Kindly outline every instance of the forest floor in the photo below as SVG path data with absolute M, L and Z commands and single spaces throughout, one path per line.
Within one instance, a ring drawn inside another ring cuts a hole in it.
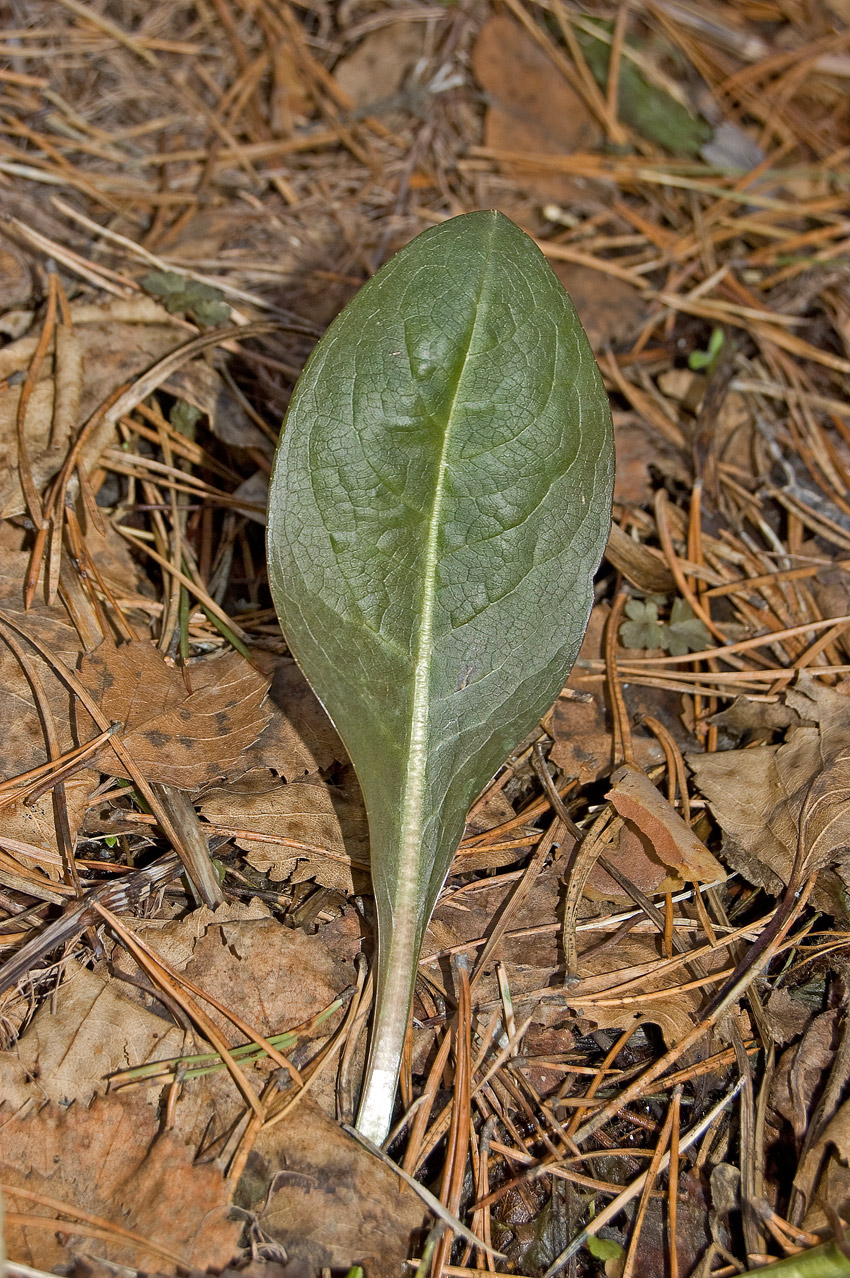
M 240 1270 L 255 1278 L 304 1278 L 361 1264 L 369 1278 L 401 1274 L 732 1275 L 793 1255 L 816 1278 L 821 1246 L 848 1275 L 843 1229 L 850 1220 L 850 967 L 850 7 L 847 0 L 598 0 L 170 0 L 9 0 L 0 45 L 0 1052 L 0 1181 L 12 1278 L 49 1270 L 88 1278 Z M 423 948 L 394 1134 L 383 1163 L 350 1134 L 368 1026 L 373 926 L 365 813 L 345 750 L 285 648 L 265 580 L 264 507 L 275 442 L 298 373 L 327 324 L 388 257 L 429 225 L 478 208 L 499 208 L 535 238 L 581 314 L 610 396 L 618 450 L 614 524 L 582 653 L 561 697 L 478 798 Z

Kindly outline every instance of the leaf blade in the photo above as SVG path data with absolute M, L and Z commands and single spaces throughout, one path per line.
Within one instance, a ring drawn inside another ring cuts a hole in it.
M 386 1129 L 421 941 L 476 792 L 554 698 L 577 652 L 592 604 L 591 579 L 607 539 L 613 470 L 610 413 L 595 363 L 573 308 L 539 251 L 519 229 L 499 214 L 475 213 L 451 220 L 421 235 L 386 265 L 337 318 L 309 361 L 293 398 L 272 476 L 269 512 L 269 571 L 275 603 L 292 651 L 337 726 L 358 773 L 368 812 L 379 929 L 378 1006 L 359 1126 L 379 1141 Z

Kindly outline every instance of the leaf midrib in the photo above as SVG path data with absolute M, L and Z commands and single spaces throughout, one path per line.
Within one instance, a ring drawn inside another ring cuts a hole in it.
M 428 754 L 428 734 L 430 714 L 430 689 L 439 533 L 445 492 L 449 449 L 460 390 L 473 347 L 482 309 L 481 301 L 490 266 L 492 234 L 488 243 L 466 349 L 455 382 L 450 409 L 446 422 L 427 536 L 414 679 L 405 799 L 400 830 L 399 865 L 412 867 L 404 883 L 400 882 L 395 915 L 396 927 L 406 918 L 415 927 L 419 897 L 419 866 L 421 858 L 422 817 Z

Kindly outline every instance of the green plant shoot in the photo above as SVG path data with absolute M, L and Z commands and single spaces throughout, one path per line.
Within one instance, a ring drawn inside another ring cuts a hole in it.
M 534 243 L 508 219 L 493 211 L 457 217 L 423 233 L 386 264 L 335 320 L 312 354 L 296 388 L 277 450 L 269 497 L 268 556 L 272 596 L 290 648 L 339 731 L 358 774 L 368 814 L 378 930 L 376 1005 L 357 1128 L 378 1144 L 389 1130 L 422 937 L 456 851 L 472 799 L 558 694 L 578 651 L 592 605 L 592 583 L 609 531 L 614 462 L 610 412 L 598 369 L 572 304 Z

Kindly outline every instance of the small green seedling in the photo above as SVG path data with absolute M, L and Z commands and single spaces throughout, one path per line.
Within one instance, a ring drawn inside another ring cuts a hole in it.
M 724 344 L 724 333 L 722 328 L 714 326 L 706 351 L 695 349 L 688 356 L 688 366 L 693 371 L 700 371 L 705 370 L 710 372 L 716 364 Z
M 269 496 L 268 563 L 273 599 L 290 648 L 342 736 L 358 775 L 368 814 L 378 929 L 376 1004 L 357 1128 L 377 1144 L 389 1130 L 421 943 L 455 853 L 471 801 L 558 694 L 578 651 L 592 605 L 592 581 L 609 533 L 614 463 L 611 417 L 600 375 L 573 306 L 533 241 L 500 213 L 480 212 L 457 217 L 421 234 L 382 268 L 337 318 L 314 351 L 295 390 L 277 452 Z

